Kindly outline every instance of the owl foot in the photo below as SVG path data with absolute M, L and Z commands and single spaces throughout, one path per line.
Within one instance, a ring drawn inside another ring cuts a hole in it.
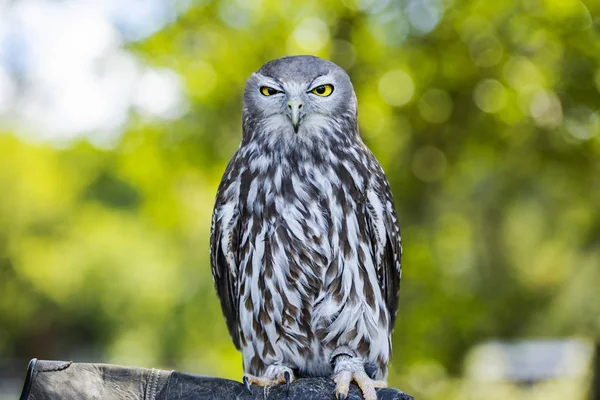
M 260 386 L 270 386 L 286 383 L 286 391 L 289 395 L 290 384 L 295 379 L 293 371 L 289 367 L 278 365 L 269 365 L 267 368 L 263 376 L 258 377 L 250 374 L 245 374 L 243 377 L 243 382 L 248 392 L 252 393 L 251 388 L 252 384 Z
M 336 398 L 339 400 L 344 400 L 348 398 L 349 386 L 352 381 L 356 382 L 361 390 L 365 400 L 377 400 L 377 396 L 375 388 L 383 388 L 387 387 L 387 382 L 383 381 L 372 380 L 365 371 L 362 358 L 356 357 L 352 357 L 346 354 L 342 354 L 334 358 L 334 375 L 333 379 L 336 384 Z

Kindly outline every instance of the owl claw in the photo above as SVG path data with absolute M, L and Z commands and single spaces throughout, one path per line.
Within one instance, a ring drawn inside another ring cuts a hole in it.
M 339 393 L 338 396 L 338 400 L 345 400 L 346 396 L 342 393 Z
M 286 386 L 286 395 L 289 395 L 289 392 L 291 384 L 294 380 L 294 375 L 292 370 L 286 366 L 273 365 L 268 367 L 263 376 L 256 376 L 249 374 L 245 374 L 243 377 L 243 383 L 248 392 L 252 394 L 251 385 L 266 386 L 271 386 L 285 384 Z
M 284 374 L 286 386 L 286 396 L 289 396 L 289 392 L 291 380 L 291 376 L 289 372 L 287 371 L 285 371 Z
M 250 394 L 252 394 L 252 392 L 249 380 L 247 376 L 243 376 L 243 382 L 245 386 L 245 387 Z

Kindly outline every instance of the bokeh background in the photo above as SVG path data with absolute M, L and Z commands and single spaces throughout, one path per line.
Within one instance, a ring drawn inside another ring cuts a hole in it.
M 472 371 L 473 346 L 492 340 L 577 340 L 593 344 L 600 336 L 600 8 L 598 0 L 309 0 L 294 2 L 275 0 L 104 0 L 0 0 L 0 397 L 11 398 L 19 391 L 27 361 L 33 357 L 166 368 L 238 379 L 242 376 L 241 358 L 230 342 L 210 276 L 208 241 L 213 198 L 227 162 L 240 142 L 241 96 L 246 78 L 267 61 L 287 54 L 314 54 L 334 61 L 349 72 L 358 94 L 361 135 L 383 166 L 392 185 L 403 234 L 404 272 L 389 383 L 423 399 L 585 398 L 589 390 L 590 365 L 568 384 L 543 392 L 539 385 L 483 384 Z M 582 346 L 585 359 L 594 346 Z

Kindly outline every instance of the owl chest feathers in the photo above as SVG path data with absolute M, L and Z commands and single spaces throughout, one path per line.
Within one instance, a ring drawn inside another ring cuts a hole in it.
M 250 233 L 240 241 L 242 245 L 247 241 L 257 250 L 262 242 L 268 246 L 264 255 L 266 263 L 262 269 L 268 270 L 272 266 L 293 275 L 293 269 L 297 266 L 304 276 L 313 277 L 320 282 L 307 282 L 306 290 L 318 291 L 326 279 L 326 269 L 338 253 L 356 248 L 358 239 L 367 181 L 366 170 L 357 159 L 320 162 L 311 157 L 292 156 L 288 158 L 264 153 L 248 159 L 247 168 L 241 173 L 239 202 L 242 231 Z

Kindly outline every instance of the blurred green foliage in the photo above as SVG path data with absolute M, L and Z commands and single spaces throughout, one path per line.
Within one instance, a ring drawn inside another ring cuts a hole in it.
M 133 114 L 117 147 L 101 150 L 83 141 L 61 149 L 22 140 L 17 130 L 0 136 L 0 359 L 55 358 L 169 368 L 239 379 L 242 360 L 230 341 L 213 288 L 208 257 L 208 240 L 213 198 L 224 167 L 240 141 L 241 95 L 246 78 L 266 61 L 288 54 L 313 53 L 338 63 L 350 73 L 359 99 L 359 119 L 363 139 L 378 157 L 391 181 L 403 232 L 404 271 L 390 382 L 423 399 L 441 399 L 457 391 L 453 377 L 461 372 L 464 354 L 474 343 L 491 338 L 582 336 L 600 338 L 600 67 L 600 3 L 590 0 L 454 0 L 393 1 L 365 0 L 284 2 L 275 0 L 197 2 L 176 21 L 147 40 L 130 45 L 130 50 L 150 65 L 172 69 L 182 78 L 191 109 L 185 116 L 168 124 Z

